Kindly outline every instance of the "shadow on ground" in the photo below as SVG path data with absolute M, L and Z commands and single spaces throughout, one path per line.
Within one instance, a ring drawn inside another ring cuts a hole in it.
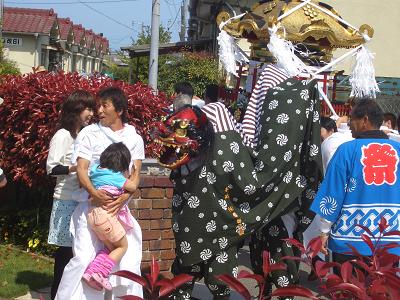
M 16 281 L 16 283 L 20 284 L 24 284 L 28 286 L 30 291 L 35 291 L 47 286 L 51 285 L 52 280 L 52 276 L 51 276 L 47 274 L 38 272 L 30 271 L 22 271 L 17 274 Z

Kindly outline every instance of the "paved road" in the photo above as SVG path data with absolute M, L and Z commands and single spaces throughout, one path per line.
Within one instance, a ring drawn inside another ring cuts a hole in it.
M 204 283 L 201 282 L 196 284 L 193 293 L 193 297 L 203 300 L 212 300 L 212 295 L 208 290 Z M 33 291 L 24 296 L 16 298 L 16 300 L 40 300 L 39 295 L 42 294 L 45 300 L 50 300 L 50 288 L 46 288 L 38 291 Z M 239 270 L 246 270 L 251 271 L 250 266 L 249 251 L 247 245 L 240 250 L 239 256 L 239 263 L 240 265 Z M 302 265 L 300 276 L 302 285 L 316 292 L 316 286 L 315 282 L 308 282 L 307 279 L 308 270 Z M 251 280 L 242 280 L 241 282 L 245 285 L 250 292 L 252 296 L 258 296 L 258 289 L 256 286 L 255 281 Z M 233 292 L 231 296 L 230 300 L 242 300 L 243 298 L 237 293 Z M 296 300 L 303 300 L 308 298 L 296 297 Z M 1 300 L 8 300 L 6 299 L 0 299 Z

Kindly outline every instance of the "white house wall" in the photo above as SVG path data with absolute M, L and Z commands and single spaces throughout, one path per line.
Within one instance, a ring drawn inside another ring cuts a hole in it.
M 9 59 L 15 61 L 22 74 L 23 73 L 27 73 L 32 72 L 32 67 L 37 66 L 37 63 L 40 58 L 40 53 L 36 52 L 37 39 L 32 35 L 10 34 L 3 34 L 4 39 L 11 38 L 22 38 L 22 46 L 5 45 L 7 56 Z

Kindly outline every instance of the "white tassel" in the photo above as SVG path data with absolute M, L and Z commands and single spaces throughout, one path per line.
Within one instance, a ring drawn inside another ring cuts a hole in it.
M 246 13 L 242 13 L 244 14 L 237 15 L 220 24 L 219 28 L 220 32 L 217 38 L 219 46 L 219 58 L 223 66 L 227 72 L 232 74 L 238 77 L 236 69 L 236 60 L 241 64 L 244 62 L 248 62 L 248 60 L 238 49 L 235 39 L 226 32 L 223 27 L 233 20 L 241 18 Z
M 229 35 L 225 30 L 221 30 L 217 38 L 219 46 L 219 58 L 226 72 L 230 73 L 236 76 L 237 78 L 236 65 L 235 51 L 234 46 L 235 42 L 232 36 Z
M 275 25 L 273 28 L 269 28 L 270 40 L 267 46 L 272 55 L 276 58 L 278 67 L 282 68 L 286 71 L 288 75 L 292 77 L 297 75 L 303 72 L 310 74 L 310 72 L 307 65 L 298 58 L 295 54 L 295 50 L 293 44 L 289 41 L 279 38 L 277 34 L 277 28 Z
M 364 98 L 364 97 L 371 98 L 376 98 L 376 93 L 380 91 L 375 78 L 375 72 L 373 64 L 374 55 L 364 46 L 362 46 L 356 55 L 356 62 L 352 72 L 349 80 L 352 87 L 352 90 L 350 95 L 351 97 Z

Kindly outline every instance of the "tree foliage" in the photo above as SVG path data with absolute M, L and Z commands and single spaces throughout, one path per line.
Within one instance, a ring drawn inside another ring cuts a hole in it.
M 188 81 L 193 85 L 196 95 L 202 96 L 207 85 L 212 83 L 217 84 L 219 83 L 221 76 L 218 69 L 218 60 L 210 54 L 204 52 L 196 53 L 186 52 L 172 55 L 159 55 L 158 80 L 158 86 L 159 90 L 170 95 L 173 93 L 173 88 L 175 83 L 183 81 Z M 130 59 L 121 52 L 117 53 L 122 62 L 129 65 L 132 71 L 132 82 L 138 81 L 148 83 L 149 65 L 149 57 L 142 57 Z M 129 67 L 120 67 L 114 64 L 108 67 L 106 71 L 113 74 L 115 78 L 120 80 L 129 81 Z M 149 26 L 144 26 L 139 34 L 137 39 L 132 45 L 138 45 L 149 44 L 151 40 L 151 31 Z M 171 38 L 171 33 L 160 24 L 160 43 L 169 43 Z
M 132 44 L 137 45 L 151 44 L 151 27 L 149 26 L 143 26 L 139 34 L 137 40 Z M 168 43 L 171 41 L 172 32 L 171 32 L 161 24 L 159 27 L 159 44 Z
M 159 76 L 158 85 L 160 90 L 170 95 L 174 92 L 174 84 L 178 82 L 186 81 L 191 83 L 197 96 L 202 97 L 206 86 L 210 84 L 219 84 L 222 75 L 219 71 L 217 58 L 206 52 L 201 52 L 195 53 L 187 52 L 177 56 L 170 55 L 164 63 L 159 65 Z

